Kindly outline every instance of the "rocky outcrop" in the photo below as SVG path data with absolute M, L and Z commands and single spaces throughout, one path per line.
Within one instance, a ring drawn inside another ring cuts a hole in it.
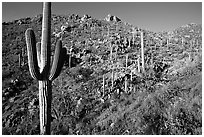
M 81 21 L 83 21 L 87 20 L 91 18 L 92 17 L 86 14 L 81 18 Z
M 122 20 L 121 19 L 117 17 L 110 14 L 108 14 L 108 16 L 104 19 L 109 22 L 110 21 L 118 22 Z

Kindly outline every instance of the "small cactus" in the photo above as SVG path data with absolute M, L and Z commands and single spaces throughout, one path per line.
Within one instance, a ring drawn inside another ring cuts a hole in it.
M 127 72 L 128 62 L 128 54 L 126 54 L 126 64 L 125 68 L 126 66 L 126 70 Z
M 112 59 L 113 47 L 110 41 L 110 60 L 112 63 Z
M 137 64 L 138 71 L 140 74 L 140 57 L 138 55 Z
M 108 25 L 108 31 L 107 35 L 109 38 L 110 34 L 110 29 Z
M 133 79 L 133 71 L 131 69 L 131 79 L 130 77 L 131 82 L 130 86 L 130 90 L 132 93 L 133 85 L 132 83 Z
M 25 62 L 25 50 L 26 49 L 22 48 L 22 66 L 24 66 Z
M 105 75 L 103 73 L 103 97 L 105 94 Z
M 19 62 L 19 66 L 21 69 L 21 53 L 18 54 Z
M 169 38 L 167 38 L 167 50 L 169 47 Z
M 184 46 L 184 38 L 182 36 L 182 46 Z
M 131 46 L 131 38 L 129 36 L 128 43 L 129 43 L 128 48 L 132 47 Z
M 28 57 L 28 61 L 29 69 L 31 76 L 35 79 L 39 81 L 39 95 L 40 117 L 40 134 L 50 134 L 51 118 L 51 111 L 52 89 L 52 81 L 59 76 L 61 70 L 63 66 L 64 60 L 66 53 L 66 48 L 62 48 L 62 44 L 61 39 L 57 42 L 53 61 L 52 66 L 50 65 L 51 59 L 51 7 L 51 3 L 49 2 L 44 2 L 43 7 L 43 12 L 42 33 L 42 38 L 41 43 L 36 43 L 35 35 L 33 30 L 31 28 L 27 29 L 25 34 L 26 36 L 27 51 Z
M 125 76 L 125 93 L 127 93 L 127 87 L 128 83 L 127 80 L 127 76 Z
M 114 67 L 112 70 L 112 77 L 111 82 L 112 86 L 111 84 L 111 90 L 113 90 L 114 84 Z

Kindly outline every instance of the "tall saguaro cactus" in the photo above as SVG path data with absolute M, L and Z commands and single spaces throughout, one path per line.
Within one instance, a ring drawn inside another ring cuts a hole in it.
M 31 28 L 27 29 L 25 34 L 26 36 L 27 49 L 28 57 L 28 61 L 29 69 L 31 76 L 35 79 L 39 81 L 39 95 L 40 117 L 40 134 L 50 134 L 51 118 L 51 111 L 52 89 L 52 81 L 59 76 L 61 70 L 63 66 L 64 60 L 64 58 L 66 54 L 66 48 L 62 48 L 62 44 L 61 40 L 58 40 L 56 47 L 53 62 L 51 67 L 51 12 L 51 4 L 50 2 L 46 2 L 44 3 L 43 4 L 43 12 L 42 33 L 42 38 L 41 43 L 36 43 L 35 35 L 33 30 Z
M 144 43 L 143 36 L 143 32 L 141 30 L 141 52 L 142 66 L 142 71 L 144 74 L 145 70 L 144 57 Z

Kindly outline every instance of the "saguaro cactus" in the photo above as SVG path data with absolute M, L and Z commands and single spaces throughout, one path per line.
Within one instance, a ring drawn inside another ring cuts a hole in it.
M 24 66 L 25 62 L 25 50 L 26 49 L 22 48 L 22 66 Z
M 103 75 L 103 97 L 105 94 L 105 75 Z
M 182 36 L 182 46 L 184 46 L 184 38 Z
M 167 50 L 169 47 L 169 38 L 167 38 Z
M 72 52 L 73 48 L 71 47 L 69 51 L 69 68 L 71 68 L 72 58 Z
M 111 85 L 111 90 L 113 90 L 114 84 L 114 68 L 113 66 L 112 72 Z
M 126 66 L 126 70 L 127 72 L 128 62 L 128 54 L 126 54 L 126 64 L 125 68 Z
M 145 68 L 144 57 L 144 47 L 143 36 L 143 32 L 141 30 L 141 52 L 142 66 L 142 72 L 144 73 L 145 72 Z
M 19 62 L 19 66 L 21 69 L 21 53 L 18 54 Z
M 42 38 L 41 42 L 36 45 L 36 41 L 34 32 L 31 28 L 27 29 L 25 34 L 26 36 L 27 49 L 28 57 L 28 61 L 29 69 L 31 76 L 35 79 L 39 81 L 39 95 L 40 117 L 40 134 L 50 134 L 51 118 L 51 111 L 52 89 L 52 81 L 59 76 L 61 70 L 63 66 L 65 56 L 66 52 L 66 48 L 62 48 L 62 44 L 61 40 L 58 40 L 56 47 L 53 61 L 52 66 L 50 65 L 51 59 L 51 8 L 51 4 L 50 2 L 47 2 L 43 3 L 43 12 L 42 33 Z
M 137 61 L 137 67 L 139 74 L 140 72 L 140 56 L 138 56 Z
M 133 42 L 133 47 L 135 44 L 135 37 L 136 31 L 134 27 L 132 32 Z
M 125 76 L 125 93 L 127 93 L 127 83 L 128 85 L 127 80 L 127 76 Z
M 110 40 L 109 44 L 110 48 L 110 60 L 113 64 L 113 46 Z
M 131 46 L 131 37 L 129 37 L 128 42 L 129 43 L 128 48 L 132 47 Z
M 133 79 L 133 71 L 131 69 L 131 79 L 130 77 L 131 82 L 130 86 L 130 90 L 132 93 L 133 85 L 132 83 Z

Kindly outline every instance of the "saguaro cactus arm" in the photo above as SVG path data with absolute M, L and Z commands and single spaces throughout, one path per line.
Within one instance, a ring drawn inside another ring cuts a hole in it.
M 64 63 L 64 59 L 67 51 L 66 52 L 66 48 L 62 48 L 62 43 L 60 39 L 57 43 L 55 51 L 53 63 L 51 68 L 50 73 L 49 80 L 51 80 L 51 81 L 58 77 L 60 73 Z
M 37 55 L 38 65 L 40 69 L 41 59 L 41 43 L 39 42 L 37 42 L 36 47 L 37 51 Z
M 30 29 L 27 29 L 25 34 L 26 36 L 27 50 L 28 56 L 28 60 L 29 70 L 32 77 L 33 78 L 37 80 L 41 80 L 42 79 L 38 66 L 37 56 L 36 47 L 36 42 L 35 35 L 32 29 L 28 28 Z

